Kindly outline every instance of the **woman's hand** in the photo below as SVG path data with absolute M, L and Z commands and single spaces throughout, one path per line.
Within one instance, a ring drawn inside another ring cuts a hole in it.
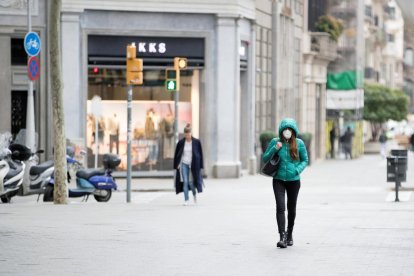
M 275 147 L 278 151 L 282 146 L 282 143 L 281 142 L 277 142 L 277 145 L 276 143 Z

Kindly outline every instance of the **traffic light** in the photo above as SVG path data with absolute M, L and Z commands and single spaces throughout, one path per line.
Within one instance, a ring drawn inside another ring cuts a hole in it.
M 166 69 L 166 77 L 165 86 L 168 92 L 169 91 L 177 91 L 179 86 L 179 74 L 177 74 L 177 70 L 173 69 Z
M 187 58 L 179 57 L 175 57 L 174 60 L 174 69 L 177 70 L 183 70 L 187 68 Z
M 135 43 L 133 43 L 129 45 L 128 44 L 127 49 L 126 80 L 128 85 L 142 85 L 143 83 L 143 60 L 141 59 L 136 58 L 136 48 Z

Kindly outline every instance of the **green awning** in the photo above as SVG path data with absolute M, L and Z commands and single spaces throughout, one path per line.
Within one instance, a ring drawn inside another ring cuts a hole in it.
M 327 80 L 327 89 L 336 90 L 353 90 L 357 89 L 357 75 L 356 71 L 343 71 L 345 72 L 335 73 L 328 73 Z

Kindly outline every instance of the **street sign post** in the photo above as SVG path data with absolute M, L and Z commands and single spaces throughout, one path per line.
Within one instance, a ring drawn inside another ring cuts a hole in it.
M 29 79 L 33 81 L 37 80 L 39 78 L 40 68 L 40 63 L 37 57 L 33 56 L 29 59 L 27 68 Z
M 33 82 L 29 75 L 35 76 L 39 73 L 38 62 L 32 60 L 32 63 L 28 63 L 29 76 L 28 85 L 27 107 L 26 122 L 26 146 L 30 148 L 34 153 L 36 150 L 35 127 L 34 99 L 33 90 Z M 28 30 L 25 36 L 24 41 L 24 48 L 28 56 L 33 57 L 38 55 L 41 49 L 41 41 L 39 36 L 36 32 L 32 32 L 31 11 L 31 0 L 27 0 L 27 16 Z
M 24 48 L 26 52 L 29 56 L 36 56 L 39 54 L 41 47 L 41 41 L 39 35 L 35 32 L 33 32 L 29 31 L 26 35 L 24 39 Z
M 127 203 L 131 203 L 131 172 L 132 168 L 131 159 L 132 151 L 131 147 L 132 139 L 131 120 L 132 122 L 132 99 L 133 85 L 143 85 L 143 60 L 136 57 L 136 46 L 134 42 L 129 45 L 127 45 L 127 49 L 126 58 L 127 56 L 126 65 L 126 81 L 128 86 L 127 97 Z

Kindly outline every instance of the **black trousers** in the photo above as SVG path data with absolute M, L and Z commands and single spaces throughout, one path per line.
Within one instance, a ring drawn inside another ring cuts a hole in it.
M 276 220 L 278 225 L 278 229 L 279 233 L 286 231 L 285 209 L 285 194 L 287 194 L 288 223 L 288 228 L 293 230 L 296 214 L 296 210 L 297 200 L 301 184 L 300 180 L 294 181 L 285 181 L 273 179 L 273 187 L 276 203 Z

